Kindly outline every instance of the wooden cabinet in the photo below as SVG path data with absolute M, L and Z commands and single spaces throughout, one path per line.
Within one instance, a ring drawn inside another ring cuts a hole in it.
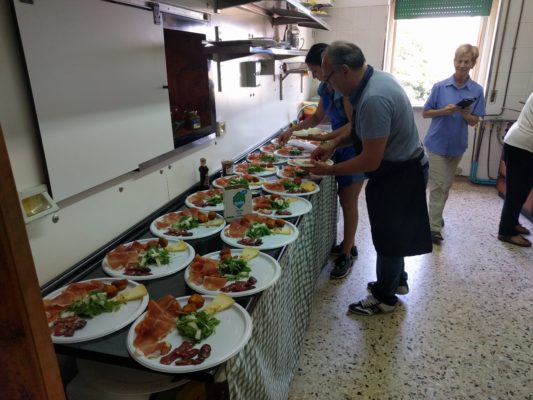
M 503 198 L 505 198 L 506 188 L 505 184 L 506 170 L 505 162 L 504 162 L 503 157 L 500 161 L 500 164 L 498 172 L 498 176 L 496 186 L 499 195 Z M 532 189 L 523 206 L 522 210 L 522 214 L 528 218 L 529 220 L 533 222 L 533 191 Z

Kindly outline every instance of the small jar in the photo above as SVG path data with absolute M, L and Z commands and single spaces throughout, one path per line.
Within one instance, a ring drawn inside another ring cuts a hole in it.
M 232 175 L 233 173 L 233 164 L 234 164 L 233 160 L 225 160 L 223 161 L 222 162 L 222 175 L 225 176 Z
M 199 116 L 198 115 L 197 111 L 189 111 L 187 115 L 187 122 L 190 129 L 199 129 L 201 126 L 201 121 Z

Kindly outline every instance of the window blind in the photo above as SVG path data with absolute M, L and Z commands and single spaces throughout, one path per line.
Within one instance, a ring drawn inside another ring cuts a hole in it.
M 476 16 L 489 16 L 493 0 L 396 0 L 395 13 L 395 19 L 413 19 L 420 18 L 443 17 Z

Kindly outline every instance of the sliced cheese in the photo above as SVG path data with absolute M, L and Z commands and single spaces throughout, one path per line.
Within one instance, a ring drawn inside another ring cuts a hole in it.
M 310 192 L 314 191 L 316 187 L 315 183 L 311 182 L 305 182 L 301 184 L 301 187 L 302 191 L 306 192 Z
M 284 197 L 284 200 L 289 203 L 291 203 L 299 201 L 299 198 L 297 197 L 292 196 L 290 197 Z
M 259 254 L 259 250 L 255 249 L 256 248 L 245 247 L 240 256 L 240 259 L 247 261 L 251 260 Z
M 184 251 L 188 248 L 183 240 L 179 240 L 178 242 L 172 243 L 167 245 L 166 249 L 170 252 L 179 252 Z
M 236 302 L 233 298 L 225 294 L 221 293 L 214 298 L 212 302 L 202 310 L 209 314 L 214 314 L 222 311 L 232 306 Z
M 116 301 L 121 302 L 126 302 L 140 299 L 144 297 L 147 293 L 147 289 L 146 288 L 143 284 L 139 284 L 139 285 L 131 289 L 117 295 L 115 299 Z
M 276 234 L 281 234 L 290 235 L 292 232 L 292 230 L 289 225 L 285 225 L 285 226 L 272 229 L 271 231 Z
M 220 218 L 218 219 L 216 219 L 210 220 L 204 223 L 202 223 L 199 225 L 206 227 L 214 227 L 222 225 L 224 222 L 224 220 Z

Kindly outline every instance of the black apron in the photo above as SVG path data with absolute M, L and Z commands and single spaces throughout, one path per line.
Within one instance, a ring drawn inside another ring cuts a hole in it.
M 423 167 L 420 163 L 424 157 L 424 151 L 416 157 L 407 161 L 395 162 L 383 160 L 377 170 L 370 172 L 365 172 L 369 179 L 365 191 L 373 243 L 378 255 L 389 257 L 401 257 L 418 255 L 432 252 L 432 244 L 425 190 L 426 184 Z M 356 134 L 356 105 L 360 98 L 361 94 L 373 73 L 373 68 L 369 65 L 357 90 L 350 98 L 354 108 L 352 123 L 352 136 L 353 144 L 358 154 L 363 150 L 362 142 Z

